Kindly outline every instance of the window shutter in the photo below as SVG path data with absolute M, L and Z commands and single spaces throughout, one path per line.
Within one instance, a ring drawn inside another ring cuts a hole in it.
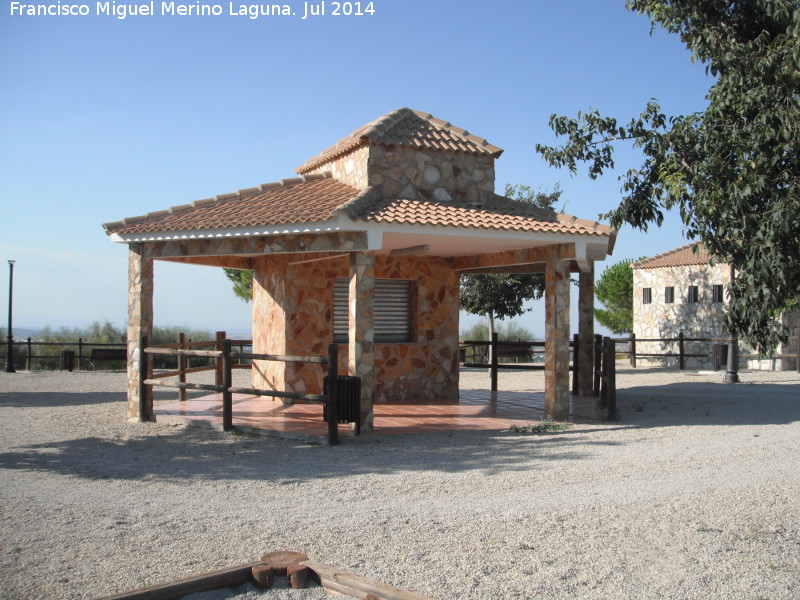
M 374 314 L 375 342 L 407 342 L 411 340 L 411 329 L 412 317 L 411 312 L 412 282 L 408 280 L 379 279 L 375 281 Z M 334 283 L 334 309 L 333 313 L 334 337 L 334 342 L 344 342 L 348 341 L 349 317 L 348 303 L 349 297 L 349 279 L 336 279 Z
M 374 306 L 375 342 L 410 342 L 411 328 L 411 280 L 384 280 L 375 281 L 375 302 Z
M 349 321 L 348 299 L 349 297 L 349 280 L 345 279 L 336 279 L 334 283 L 334 296 L 333 327 L 334 331 L 333 340 L 336 343 L 346 343 L 348 339 Z

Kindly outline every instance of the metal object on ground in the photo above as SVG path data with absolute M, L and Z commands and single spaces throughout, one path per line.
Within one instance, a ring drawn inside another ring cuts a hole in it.
M 337 376 L 337 399 L 338 397 L 336 423 L 355 423 L 355 433 L 360 435 L 361 383 L 361 378 L 352 376 Z M 328 414 L 329 410 L 326 402 L 323 413 L 324 420 L 328 423 Z M 323 393 L 327 395 L 328 387 L 328 377 L 324 377 L 324 389 Z

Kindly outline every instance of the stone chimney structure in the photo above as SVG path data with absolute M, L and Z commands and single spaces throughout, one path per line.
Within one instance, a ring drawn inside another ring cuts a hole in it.
M 503 150 L 468 132 L 423 112 L 400 108 L 364 126 L 295 170 L 300 175 L 330 172 L 333 178 L 362 191 L 372 190 L 384 198 L 395 198 L 481 206 L 494 196 L 495 174 L 494 160 L 502 154 Z

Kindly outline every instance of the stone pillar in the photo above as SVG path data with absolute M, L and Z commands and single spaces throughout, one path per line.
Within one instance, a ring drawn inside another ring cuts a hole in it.
M 153 320 L 153 259 L 148 257 L 145 245 L 140 243 L 129 244 L 128 301 L 127 355 L 128 393 L 127 419 L 134 422 L 139 420 L 139 406 L 142 401 L 145 405 L 147 414 L 152 414 L 152 388 L 148 388 L 148 392 L 145 398 L 140 398 L 139 381 L 141 360 L 140 336 L 145 335 L 152 340 Z
M 254 265 L 253 292 L 253 349 L 254 353 L 273 354 L 287 354 L 286 334 L 287 326 L 286 306 L 290 283 L 287 279 L 288 269 L 286 256 L 281 254 L 272 254 L 259 259 Z M 253 361 L 252 382 L 254 388 L 282 391 L 286 391 L 285 382 L 286 363 L 275 361 L 258 361 Z M 308 348 L 294 354 L 309 354 Z
M 570 390 L 569 365 L 569 348 L 570 326 L 569 320 L 570 302 L 570 291 L 569 262 L 558 258 L 558 248 L 554 248 L 552 254 L 547 258 L 545 275 L 546 289 L 545 293 L 546 307 L 545 385 L 545 416 L 557 420 L 567 420 L 569 415 Z
M 579 364 L 578 377 L 578 394 L 582 396 L 592 396 L 593 390 L 593 365 L 594 317 L 594 263 L 590 262 L 591 267 L 588 272 L 579 272 L 579 355 L 578 360 Z
M 361 251 L 350 253 L 349 318 L 349 338 L 348 371 L 351 376 L 361 377 L 361 413 L 362 429 L 371 430 L 374 418 L 373 411 L 373 398 L 376 386 L 375 375 L 374 330 L 374 287 L 375 277 L 374 254 Z

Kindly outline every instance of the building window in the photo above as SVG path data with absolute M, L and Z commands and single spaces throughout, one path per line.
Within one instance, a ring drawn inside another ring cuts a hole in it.
M 652 301 L 652 289 L 650 288 L 643 288 L 642 291 L 642 300 L 643 304 L 650 304 Z
M 374 325 L 375 335 L 374 339 L 376 343 L 399 342 L 410 342 L 412 333 L 412 282 L 408 280 L 386 279 L 376 279 L 374 293 Z M 333 340 L 337 343 L 344 343 L 348 342 L 349 320 L 349 279 L 336 279 L 334 283 L 334 302 L 333 319 L 334 333 Z
M 714 284 L 712 287 L 712 303 L 721 303 L 724 301 L 723 296 L 723 284 Z
M 669 286 L 665 288 L 665 302 L 666 304 L 670 304 L 674 303 L 674 286 Z
M 697 303 L 699 300 L 699 290 L 698 286 L 694 285 L 693 286 L 689 286 L 687 296 L 687 303 Z

